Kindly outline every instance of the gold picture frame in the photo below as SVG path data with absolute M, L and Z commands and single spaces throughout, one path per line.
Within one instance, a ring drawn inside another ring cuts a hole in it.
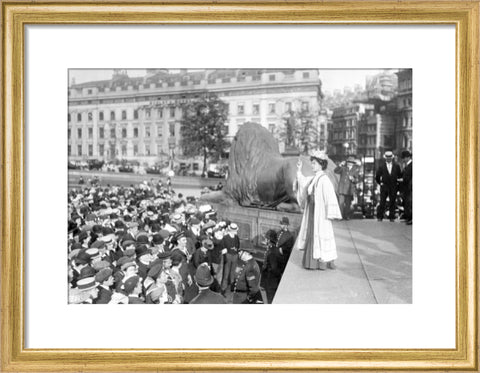
M 338 2 L 226 3 L 210 2 L 174 3 L 96 2 L 92 3 L 39 1 L 31 2 L 2 1 L 3 66 L 2 175 L 1 327 L 1 371 L 96 371 L 249 370 L 447 370 L 478 371 L 478 317 L 477 313 L 478 293 L 477 285 L 478 271 L 478 119 L 479 3 L 475 1 L 409 2 Z M 24 247 L 25 223 L 25 180 L 24 105 L 25 99 L 24 60 L 24 26 L 31 24 L 163 24 L 280 24 L 285 23 L 336 24 L 450 24 L 456 26 L 456 302 L 456 347 L 451 349 L 266 349 L 262 350 L 248 349 L 239 350 L 225 349 L 151 350 L 113 349 L 25 349 Z

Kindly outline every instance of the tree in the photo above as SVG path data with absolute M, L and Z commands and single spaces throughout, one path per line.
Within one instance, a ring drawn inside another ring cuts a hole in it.
M 181 123 L 181 146 L 183 150 L 183 154 L 187 156 L 203 156 L 203 174 L 205 177 L 207 170 L 207 158 L 218 160 L 225 151 L 228 144 L 225 138 L 227 134 L 228 130 L 225 124 L 228 116 L 228 105 L 215 95 L 210 94 L 197 101 L 193 101 L 184 107 L 184 114 Z

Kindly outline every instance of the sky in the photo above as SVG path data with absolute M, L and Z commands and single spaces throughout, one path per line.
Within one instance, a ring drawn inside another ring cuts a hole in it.
M 344 90 L 342 89 L 347 86 L 353 88 L 356 84 L 360 84 L 364 88 L 366 76 L 373 75 L 382 71 L 382 69 L 320 69 L 320 78 L 322 81 L 322 90 L 332 92 L 336 89 Z M 84 69 L 80 70 L 69 70 L 69 79 L 70 83 L 73 76 L 77 84 L 89 81 L 102 80 L 110 79 L 114 70 L 110 69 L 95 70 L 97 69 Z M 145 69 L 128 69 L 127 72 L 130 77 L 145 76 Z

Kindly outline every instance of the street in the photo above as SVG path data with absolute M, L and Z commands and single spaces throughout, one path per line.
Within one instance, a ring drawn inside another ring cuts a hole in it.
M 363 220 L 335 221 L 334 226 L 338 255 L 336 270 L 307 270 L 302 267 L 303 251 L 293 250 L 290 259 L 273 301 L 274 304 L 407 304 L 412 302 L 412 227 L 400 222 L 379 221 L 368 219 Z
M 78 184 L 80 176 L 84 177 L 85 184 L 83 184 L 88 186 L 88 180 L 95 176 L 99 177 L 101 187 L 102 186 L 110 185 L 129 186 L 132 184 L 136 185 L 145 180 L 153 179 L 156 181 L 160 179 L 164 185 L 168 177 L 156 174 L 150 174 L 142 175 L 131 173 L 119 173 L 94 171 L 68 170 L 69 177 L 68 181 L 69 189 L 81 186 Z M 181 176 L 175 176 L 171 179 L 173 189 L 178 193 L 182 193 L 186 196 L 199 197 L 202 188 L 215 186 L 221 181 L 224 185 L 226 180 L 219 178 L 208 178 Z

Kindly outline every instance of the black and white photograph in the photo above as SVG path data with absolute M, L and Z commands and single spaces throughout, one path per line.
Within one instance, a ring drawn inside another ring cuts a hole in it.
M 412 304 L 412 258 L 413 196 L 412 167 L 413 154 L 412 69 L 395 67 L 366 69 L 272 68 L 156 68 L 68 69 L 68 243 L 66 259 L 68 270 L 66 304 L 79 304 Z

